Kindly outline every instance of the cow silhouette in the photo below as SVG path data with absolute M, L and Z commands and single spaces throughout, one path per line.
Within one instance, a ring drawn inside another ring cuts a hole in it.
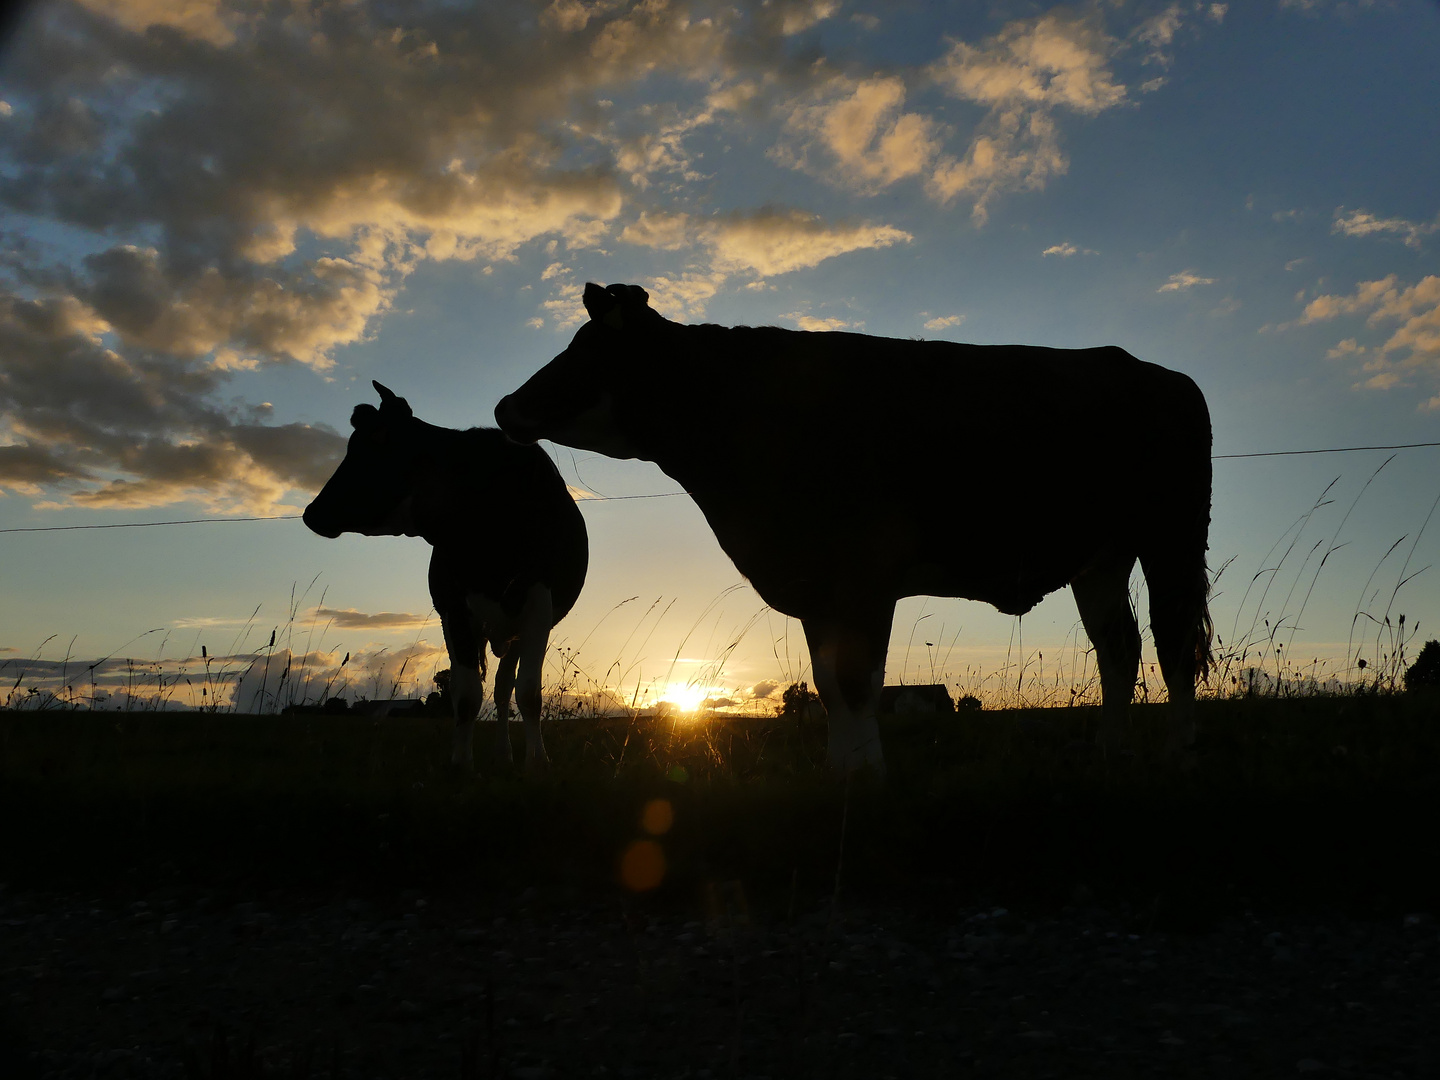
M 358 404 L 351 416 L 352 433 L 343 462 L 303 513 L 308 528 L 330 539 L 344 533 L 421 536 L 433 546 L 428 576 L 431 599 L 440 618 L 451 667 L 449 690 L 456 722 L 452 760 L 466 770 L 473 768 L 474 721 L 482 703 L 487 641 L 498 660 L 494 682 L 497 722 L 496 761 L 507 768 L 512 762 L 508 725 L 512 687 L 524 722 L 527 771 L 537 772 L 548 764 L 540 726 L 542 665 L 551 629 L 571 609 L 583 586 L 588 566 L 588 537 L 581 513 L 550 459 L 540 447 L 519 445 L 494 428 L 448 429 L 416 419 L 405 400 L 375 381 L 381 405 Z
M 1078 350 L 889 339 L 852 333 L 677 324 L 658 315 L 639 286 L 588 284 L 582 298 L 590 318 L 563 352 L 495 408 L 500 428 L 518 441 L 548 440 L 613 456 L 651 460 L 686 488 L 707 518 L 721 546 L 768 604 L 803 623 L 817 688 L 829 716 L 829 762 L 839 772 L 885 768 L 875 717 L 895 602 L 917 593 L 982 600 L 1020 616 L 1047 594 L 1069 583 L 1096 654 L 1102 685 L 1105 741 L 1117 739 L 1136 683 L 1141 641 L 1127 586 L 1137 557 L 1147 578 L 1154 643 L 1172 704 L 1168 744 L 1177 749 L 1193 741 L 1195 683 L 1209 664 L 1206 552 L 1211 498 L 1210 423 L 1205 400 L 1191 379 L 1111 347 Z

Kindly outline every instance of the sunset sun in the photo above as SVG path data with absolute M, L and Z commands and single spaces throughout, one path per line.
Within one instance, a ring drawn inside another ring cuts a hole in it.
M 693 713 L 698 710 L 709 695 L 708 688 L 693 684 L 671 683 L 663 694 L 661 700 L 669 703 L 681 712 Z

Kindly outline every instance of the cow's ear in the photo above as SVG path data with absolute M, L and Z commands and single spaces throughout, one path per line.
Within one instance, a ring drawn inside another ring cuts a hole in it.
M 601 286 L 592 282 L 587 282 L 584 289 L 582 300 L 586 310 L 592 320 L 603 320 L 607 314 L 617 307 L 617 300 L 611 293 Z
M 379 421 L 379 410 L 367 403 L 357 405 L 352 412 L 350 420 L 352 428 L 359 430 L 372 426 Z
M 412 417 L 413 413 L 407 401 L 400 397 L 377 381 L 372 380 L 372 384 L 381 397 L 381 412 L 385 414 L 397 414 L 403 418 Z

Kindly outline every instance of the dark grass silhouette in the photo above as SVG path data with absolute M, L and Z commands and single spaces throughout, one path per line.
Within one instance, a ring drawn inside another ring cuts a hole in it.
M 914 594 L 975 598 L 1019 616 L 1052 591 L 1070 584 L 1098 660 L 1110 742 L 1122 732 L 1140 658 L 1140 637 L 1129 595 L 1129 574 L 1138 558 L 1148 581 L 1151 630 L 1173 711 L 1170 752 L 1192 741 L 1195 682 L 1209 660 L 1206 554 L 1211 485 L 1209 417 L 1203 397 L 1191 379 L 1112 348 L 1074 350 L 894 340 L 855 334 L 680 325 L 654 313 L 639 286 L 591 284 L 583 295 L 590 318 L 567 349 L 495 408 L 501 429 L 523 442 L 546 439 L 615 456 L 653 460 L 693 495 L 722 547 L 769 605 L 802 621 L 810 651 L 813 681 L 829 712 L 829 757 L 836 771 L 885 770 L 875 719 L 895 602 Z M 1020 479 L 1043 475 L 1061 458 L 1081 464 L 1087 480 L 1063 506 L 1037 499 Z M 967 465 L 985 488 L 984 510 L 965 497 Z M 763 398 L 773 409 L 736 410 L 736 394 Z
M 1352 696 L 1201 701 L 1196 768 L 1181 772 L 1141 760 L 1165 735 L 1163 706 L 1134 706 L 1130 735 L 1143 755 L 1107 762 L 1087 745 L 1101 717 L 1096 707 L 895 717 L 881 721 L 892 770 L 886 786 L 837 782 L 825 766 L 825 725 L 792 717 L 721 721 L 570 720 L 550 725 L 552 773 L 542 781 L 458 776 L 442 760 L 450 723 L 432 718 L 260 717 L 208 714 L 0 713 L 0 809 L 9 825 L 5 873 L 10 882 L 107 880 L 168 865 L 197 880 L 255 885 L 361 883 L 388 888 L 450 886 L 481 891 L 540 885 L 616 891 L 621 855 L 639 838 L 646 803 L 665 798 L 673 808 L 674 827 L 658 838 L 667 868 L 657 894 L 687 903 L 707 881 L 741 880 L 758 896 L 783 897 L 797 878 L 812 897 L 834 889 L 843 825 L 845 894 L 923 897 L 934 880 L 953 890 L 1062 902 L 1077 885 L 1201 915 L 1248 898 L 1298 904 L 1383 903 L 1425 911 L 1440 897 L 1440 839 L 1430 826 L 1439 810 L 1440 726 L 1433 697 L 1366 693 Z
M 343 462 L 303 514 L 308 528 L 333 539 L 343 533 L 422 536 L 434 548 L 428 574 L 431 598 L 442 625 L 450 661 L 449 694 L 456 718 L 451 762 L 472 769 L 474 721 L 482 704 L 487 642 L 498 658 L 494 687 L 497 721 L 494 757 L 504 769 L 513 761 L 507 728 L 511 696 L 515 692 L 525 728 L 527 771 L 540 772 L 548 762 L 540 729 L 542 667 L 551 629 L 572 607 L 584 583 L 588 564 L 588 540 L 583 518 L 549 457 L 536 447 L 521 447 L 494 429 L 453 430 L 430 425 L 414 417 L 407 402 L 376 382 L 382 406 L 358 405 L 351 417 L 353 432 Z

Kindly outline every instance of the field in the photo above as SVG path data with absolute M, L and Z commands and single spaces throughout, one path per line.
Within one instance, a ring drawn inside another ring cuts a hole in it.
M 837 784 L 823 768 L 824 725 L 777 719 L 573 720 L 547 724 L 553 774 L 539 783 L 508 776 L 457 777 L 447 765 L 448 721 L 428 718 L 260 717 L 221 714 L 42 712 L 0 713 L 0 760 L 10 879 L 146 873 L 163 864 L 200 879 L 284 884 L 331 880 L 476 888 L 557 884 L 609 888 L 649 800 L 666 799 L 675 824 L 659 838 L 668 868 L 657 898 L 681 903 L 707 879 L 741 880 L 761 894 L 831 890 L 840 864 L 842 889 L 904 889 L 932 877 L 969 889 L 1059 899 L 1078 885 L 1161 899 L 1162 906 L 1220 902 L 1229 890 L 1290 901 L 1311 895 L 1409 905 L 1435 894 L 1440 838 L 1428 826 L 1440 805 L 1440 711 L 1433 699 L 1396 694 L 1202 702 L 1194 768 L 1167 768 L 1152 757 L 1164 706 L 1134 708 L 1131 753 L 1106 760 L 1087 744 L 1099 714 L 1092 707 L 889 718 L 883 728 L 892 774 L 883 789 Z
M 1099 713 L 1090 707 L 889 718 L 882 725 L 891 772 L 885 787 L 836 782 L 823 769 L 824 726 L 779 719 L 553 721 L 546 731 L 554 768 L 546 779 L 454 776 L 447 765 L 448 722 L 434 719 L 60 711 L 0 713 L 0 805 L 6 824 L 1 896 L 0 1007 L 9 1011 L 14 1075 L 95 1076 L 712 1076 L 1047 1075 L 1275 1075 L 1305 1061 L 1353 1075 L 1422 1075 L 1440 1051 L 1422 1019 L 1437 995 L 1434 912 L 1440 899 L 1440 707 L 1431 697 L 1372 694 L 1202 702 L 1197 756 L 1180 768 L 1153 759 L 1163 707 L 1135 707 L 1129 754 L 1102 757 L 1088 743 Z M 860 987 L 887 987 L 879 1003 Z

